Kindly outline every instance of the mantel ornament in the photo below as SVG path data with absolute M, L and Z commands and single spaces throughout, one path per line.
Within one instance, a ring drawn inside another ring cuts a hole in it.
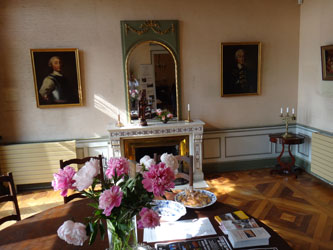
M 128 24 L 125 24 L 126 35 L 127 35 L 129 30 L 138 34 L 139 35 L 141 35 L 149 31 L 149 29 L 150 29 L 157 34 L 162 35 L 166 34 L 170 32 L 175 32 L 175 29 L 174 24 L 171 24 L 171 26 L 169 28 L 162 31 L 158 21 L 148 20 L 139 26 L 140 29 L 136 29 L 132 27 Z

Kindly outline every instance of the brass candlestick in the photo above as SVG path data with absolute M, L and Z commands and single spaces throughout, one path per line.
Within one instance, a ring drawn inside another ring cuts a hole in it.
M 188 116 L 187 120 L 184 121 L 187 122 L 193 122 L 193 120 L 191 120 L 190 115 L 190 110 L 188 110 Z
M 116 126 L 118 127 L 122 127 L 125 126 L 121 123 L 120 118 L 120 114 L 118 114 L 118 120 Z
M 282 112 L 280 116 L 285 123 L 286 129 L 286 131 L 283 136 L 285 138 L 294 136 L 292 134 L 288 133 L 288 128 L 290 120 L 291 121 L 295 121 L 296 119 L 296 117 L 293 113 L 292 116 L 291 115 L 290 117 L 288 112 L 284 115 Z

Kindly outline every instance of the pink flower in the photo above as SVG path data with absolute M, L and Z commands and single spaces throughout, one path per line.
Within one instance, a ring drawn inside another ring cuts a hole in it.
M 80 223 L 75 223 L 71 220 L 67 220 L 58 228 L 57 233 L 59 237 L 60 238 L 65 241 L 69 244 L 72 244 L 78 246 L 82 246 L 84 242 L 84 241 L 88 239 L 88 237 L 86 233 L 86 227 L 84 224 Z
M 144 165 L 146 169 L 149 169 L 151 165 L 155 165 L 156 164 L 154 160 L 155 159 L 151 159 L 150 156 L 146 155 L 140 159 L 140 165 L 144 164 L 142 165 Z M 142 168 L 141 166 L 141 168 L 140 171 Z
M 103 214 L 104 214 L 107 216 L 109 216 L 111 214 L 111 210 L 115 207 L 119 207 L 121 203 L 123 195 L 123 192 L 121 191 L 119 186 L 112 186 L 110 189 L 106 190 L 100 195 L 99 202 L 99 207 L 100 209 L 104 209 Z
M 145 189 L 149 192 L 153 192 L 155 196 L 163 196 L 165 191 L 169 190 L 175 186 L 174 182 L 175 176 L 173 170 L 165 165 L 165 163 L 161 162 L 160 164 L 154 165 L 151 166 L 148 171 L 143 174 L 143 178 L 142 183 L 143 184 Z
M 164 120 L 167 118 L 163 115 L 161 119 Z
M 73 185 L 75 181 L 74 179 L 73 181 L 73 177 L 75 174 L 75 169 L 69 166 L 67 166 L 63 169 L 59 169 L 58 173 L 53 174 L 54 178 L 53 182 L 52 180 L 52 185 L 55 191 L 60 190 L 62 190 L 60 194 L 65 197 L 67 194 L 68 189 L 75 189 L 75 187 Z
M 167 113 L 167 118 L 171 119 L 172 117 L 173 119 L 173 114 L 169 113 L 168 115 Z
M 160 216 L 153 210 L 143 207 L 139 214 L 141 218 L 140 219 L 137 223 L 139 229 L 140 228 L 153 228 L 160 225 Z
M 171 154 L 165 153 L 163 154 L 162 154 L 160 158 L 162 160 L 160 161 L 166 164 L 166 165 L 172 169 L 173 169 L 174 174 L 177 174 L 178 172 L 179 164 L 177 158 Z
M 84 166 L 75 174 L 73 178 L 75 181 L 74 186 L 80 191 L 81 191 L 89 187 L 93 183 L 94 179 L 94 177 L 98 175 L 100 171 L 99 170 L 99 160 L 91 158 L 89 162 L 86 162 Z
M 114 175 L 115 177 L 115 171 L 118 177 L 119 176 L 123 174 L 128 174 L 129 172 L 129 163 L 127 159 L 122 157 L 118 158 L 110 158 L 110 160 L 108 162 L 108 167 L 105 173 L 105 174 L 110 180 Z
M 157 109 L 156 112 L 158 116 L 161 115 L 162 111 L 161 109 Z

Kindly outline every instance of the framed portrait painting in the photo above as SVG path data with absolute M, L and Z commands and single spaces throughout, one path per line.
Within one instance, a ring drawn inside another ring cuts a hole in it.
M 82 106 L 82 93 L 80 76 L 79 57 L 78 49 L 72 48 L 67 49 L 30 49 L 34 79 L 34 84 L 36 97 L 37 107 L 42 108 L 67 107 L 72 106 Z
M 321 49 L 322 67 L 322 79 L 325 80 L 333 80 L 333 45 L 330 45 L 326 46 L 322 46 Z
M 260 79 L 261 69 L 261 42 L 243 42 L 241 43 L 221 43 L 221 96 L 224 97 L 232 96 L 255 95 L 259 95 L 261 90 L 261 83 Z

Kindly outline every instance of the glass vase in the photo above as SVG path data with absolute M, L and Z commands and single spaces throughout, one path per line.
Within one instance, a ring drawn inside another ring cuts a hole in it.
M 109 244 L 109 250 L 128 250 L 137 249 L 137 229 L 136 216 L 131 217 L 126 223 L 127 231 L 123 231 L 111 222 L 111 220 L 107 220 L 107 229 Z

